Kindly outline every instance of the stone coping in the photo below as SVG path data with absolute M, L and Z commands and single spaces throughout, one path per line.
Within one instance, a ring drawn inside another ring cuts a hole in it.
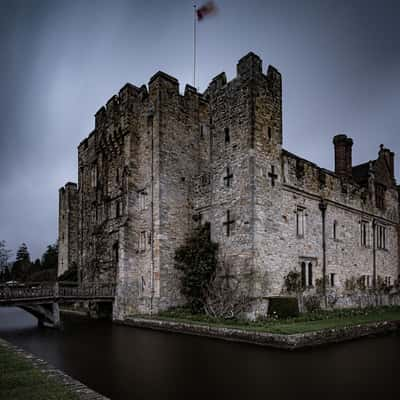
M 386 334 L 400 330 L 400 321 L 382 321 L 337 328 L 330 328 L 322 330 L 295 334 L 280 334 L 264 332 L 245 330 L 235 328 L 208 326 L 210 325 L 186 322 L 161 320 L 136 317 L 131 317 L 124 320 L 117 320 L 113 322 L 125 325 L 143 328 L 202 336 L 220 339 L 230 341 L 243 342 L 258 345 L 288 350 L 294 350 L 299 349 L 332 343 L 336 343 L 369 336 Z
M 0 337 L 0 345 L 13 352 L 19 354 L 23 358 L 29 361 L 36 368 L 48 376 L 54 378 L 56 382 L 66 387 L 78 396 L 82 400 L 110 400 L 110 399 L 94 391 L 82 383 L 75 379 L 36 356 L 5 340 Z

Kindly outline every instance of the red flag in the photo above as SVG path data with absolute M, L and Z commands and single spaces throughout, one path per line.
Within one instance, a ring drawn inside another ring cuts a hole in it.
M 198 21 L 201 21 L 205 16 L 214 15 L 217 13 L 217 8 L 214 2 L 213 1 L 209 1 L 202 6 L 196 10 L 197 16 Z

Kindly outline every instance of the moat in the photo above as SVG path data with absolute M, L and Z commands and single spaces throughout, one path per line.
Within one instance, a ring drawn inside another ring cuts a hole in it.
M 182 399 L 199 398 L 242 399 L 266 397 L 271 394 L 281 399 L 316 398 L 357 398 L 362 395 L 366 399 L 385 394 L 400 395 L 398 376 L 400 353 L 400 335 L 366 339 L 295 352 L 291 352 L 262 348 L 252 345 L 225 342 L 199 337 L 159 332 L 116 325 L 108 321 L 90 320 L 84 317 L 69 315 L 62 315 L 63 329 L 57 330 L 38 328 L 35 318 L 16 308 L 0 308 L 0 336 L 49 362 L 90 387 L 112 399 Z

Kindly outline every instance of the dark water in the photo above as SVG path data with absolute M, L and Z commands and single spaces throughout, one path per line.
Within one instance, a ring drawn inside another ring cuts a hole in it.
M 35 319 L 17 308 L 0 308 L 0 336 L 43 358 L 95 390 L 113 399 L 157 400 L 202 398 L 207 399 L 265 399 L 269 398 L 290 399 L 340 399 L 377 398 L 388 395 L 394 399 L 400 399 L 400 336 L 396 335 L 362 340 L 297 352 L 288 352 L 191 336 L 157 332 L 114 325 L 109 322 L 90 320 L 82 317 L 62 315 L 64 326 L 62 331 L 38 328 Z

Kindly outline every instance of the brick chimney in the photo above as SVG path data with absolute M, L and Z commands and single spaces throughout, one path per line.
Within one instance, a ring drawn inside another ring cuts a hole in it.
M 379 157 L 385 159 L 386 162 L 391 175 L 391 178 L 394 179 L 394 160 L 395 154 L 389 150 L 390 149 L 385 148 L 383 144 L 380 145 Z
M 352 177 L 352 152 L 353 140 L 345 135 L 340 135 L 336 135 L 333 139 L 334 148 L 335 154 L 335 173 L 342 176 Z

